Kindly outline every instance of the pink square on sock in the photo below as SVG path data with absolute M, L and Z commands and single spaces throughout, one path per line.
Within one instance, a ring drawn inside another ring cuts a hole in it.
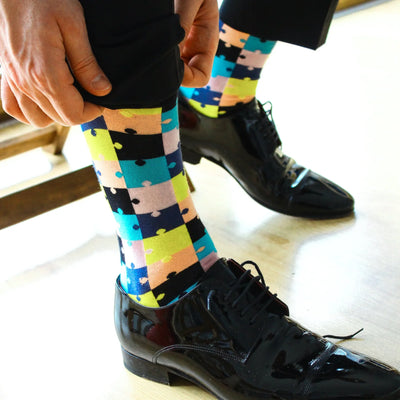
M 124 178 L 118 161 L 102 160 L 95 160 L 94 163 L 95 171 L 101 184 L 108 187 L 115 188 L 126 188 L 126 183 Z
M 238 59 L 236 64 L 238 64 L 255 68 L 262 68 L 264 65 L 269 55 L 270 54 L 262 54 L 258 49 L 256 52 L 252 52 L 247 50 L 242 49 Z
M 215 77 L 211 77 L 208 85 L 210 86 L 210 90 L 221 93 L 223 92 L 226 85 L 229 79 L 229 77 L 219 76 Z
M 178 149 L 178 147 L 180 139 L 179 135 L 179 131 L 180 130 L 176 129 L 171 130 L 171 131 L 163 133 L 162 136 L 164 150 L 166 155 L 173 153 Z
M 211 253 L 199 261 L 202 267 L 205 272 L 213 265 L 217 262 L 219 258 L 216 252 L 213 252 Z
M 143 244 L 143 240 L 135 241 L 130 241 L 122 240 L 125 257 L 125 262 L 128 268 L 142 268 L 146 266 L 145 253 Z
M 159 184 L 138 188 L 131 188 L 127 190 L 133 203 L 134 209 L 136 214 L 146 214 L 155 212 L 171 206 L 177 203 L 175 194 L 171 180 Z

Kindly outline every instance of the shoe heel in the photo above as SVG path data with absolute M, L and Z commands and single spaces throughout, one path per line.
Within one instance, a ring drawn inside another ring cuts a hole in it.
M 170 376 L 167 368 L 153 363 L 133 355 L 122 348 L 123 360 L 125 366 L 129 371 L 138 376 L 160 383 L 167 385 L 170 385 Z
M 202 156 L 194 151 L 190 150 L 183 146 L 182 145 L 182 150 L 183 160 L 191 164 L 199 164 L 202 157 Z

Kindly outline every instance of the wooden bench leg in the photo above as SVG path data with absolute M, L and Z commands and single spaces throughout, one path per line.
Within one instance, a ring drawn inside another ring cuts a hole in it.
M 190 192 L 194 192 L 196 190 L 188 173 L 187 174 L 187 170 L 185 168 L 185 173 L 187 180 L 190 191 Z

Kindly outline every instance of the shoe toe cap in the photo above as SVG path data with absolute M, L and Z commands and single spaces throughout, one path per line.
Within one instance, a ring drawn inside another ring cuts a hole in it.
M 354 211 L 354 199 L 349 193 L 338 185 L 319 175 L 311 171 L 307 171 L 300 184 L 296 185 L 296 180 L 292 186 L 292 193 L 290 199 L 290 205 L 293 210 L 301 211 L 302 215 L 307 214 L 311 217 L 332 217 L 349 214 Z
M 391 400 L 400 399 L 400 373 L 390 366 L 368 357 L 339 347 L 330 357 L 327 362 L 323 365 L 313 378 L 310 385 L 309 398 L 320 398 L 322 392 L 330 395 L 325 398 L 336 399 L 372 399 Z

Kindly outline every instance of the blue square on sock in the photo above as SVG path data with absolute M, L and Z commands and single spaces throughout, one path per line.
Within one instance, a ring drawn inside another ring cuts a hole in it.
M 142 267 L 144 268 L 130 269 L 129 268 L 126 270 L 127 274 L 127 288 L 129 294 L 138 295 L 146 293 L 150 291 L 151 289 L 149 284 L 148 277 L 147 267 Z
M 214 91 L 212 91 L 206 88 L 199 88 L 197 89 L 196 89 L 192 97 L 192 99 L 202 104 L 207 105 L 219 105 L 220 99 L 222 95 L 222 93 Z
M 259 80 L 262 69 L 260 68 L 255 68 L 249 69 L 249 67 L 244 65 L 236 64 L 232 73 L 232 78 L 238 79 L 242 79 L 249 78 L 252 80 Z
M 135 241 L 142 240 L 142 234 L 140 228 L 138 219 L 136 215 L 132 214 L 127 215 L 120 212 L 113 212 L 114 217 L 119 227 L 118 231 L 121 238 L 127 240 Z
M 127 188 L 141 188 L 139 187 L 154 185 L 165 182 L 171 179 L 168 168 L 166 156 L 141 160 L 121 160 L 119 164 L 127 186 Z
M 180 174 L 184 170 L 182 156 L 181 150 L 179 147 L 176 151 L 167 155 L 166 156 L 167 163 L 170 176 L 172 178 Z
M 82 124 L 81 126 L 82 132 L 84 132 L 89 129 L 102 129 L 107 130 L 107 127 L 104 118 L 101 116 L 87 123 Z
M 147 238 L 154 237 L 158 236 L 157 232 L 161 229 L 167 232 L 185 224 L 178 204 L 173 205 L 173 206 L 147 214 L 138 214 L 138 220 L 140 225 L 143 238 Z

